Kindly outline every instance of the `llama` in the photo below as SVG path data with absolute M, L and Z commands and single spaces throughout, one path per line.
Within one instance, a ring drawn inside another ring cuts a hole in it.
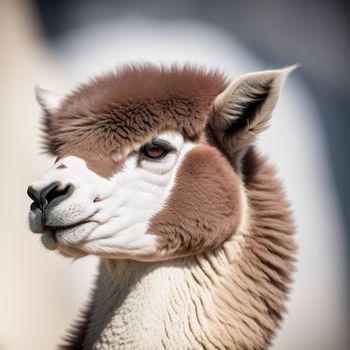
M 56 162 L 48 172 L 29 186 L 28 194 L 33 201 L 29 215 L 29 224 L 32 232 L 41 234 L 41 240 L 45 247 L 67 256 L 77 258 L 92 254 L 100 257 L 99 270 L 89 303 L 79 319 L 71 329 L 62 349 L 267 349 L 280 325 L 292 279 L 295 252 L 294 227 L 290 206 L 273 168 L 254 146 L 255 137 L 267 127 L 285 78 L 294 67 L 246 74 L 231 82 L 220 72 L 189 66 L 158 66 L 146 64 L 126 66 L 93 79 L 64 96 L 37 88 L 36 93 L 44 115 L 44 150 L 57 158 Z

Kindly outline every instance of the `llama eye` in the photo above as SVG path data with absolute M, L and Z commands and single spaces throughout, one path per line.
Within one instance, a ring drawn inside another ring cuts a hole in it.
M 157 143 L 151 142 L 142 146 L 140 150 L 139 149 L 140 154 L 149 159 L 160 159 L 166 156 L 170 151 L 170 149 L 164 145 L 159 144 Z

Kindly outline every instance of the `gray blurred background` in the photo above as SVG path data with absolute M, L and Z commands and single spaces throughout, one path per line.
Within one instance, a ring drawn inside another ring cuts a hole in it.
M 298 226 L 299 260 L 296 282 L 289 305 L 289 313 L 275 341 L 274 349 L 327 349 L 344 350 L 348 348 L 350 241 L 350 209 L 349 118 L 348 107 L 350 91 L 348 87 L 349 33 L 349 2 L 336 0 L 304 1 L 291 0 L 233 1 L 179 0 L 175 1 L 107 0 L 94 1 L 0 0 L 0 98 L 0 145 L 1 177 L 3 200 L 0 205 L 2 225 L 0 237 L 0 350 L 35 349 L 53 349 L 87 297 L 96 262 L 95 258 L 87 258 L 74 263 L 42 248 L 36 236 L 29 234 L 26 219 L 30 201 L 25 196 L 26 186 L 49 167 L 53 160 L 39 155 L 39 109 L 35 101 L 33 91 L 35 84 L 62 92 L 69 91 L 77 82 L 126 61 L 149 60 L 156 62 L 189 61 L 220 67 L 233 77 L 251 70 L 274 68 L 297 63 L 301 65 L 288 82 L 274 117 L 271 129 L 260 140 L 260 146 L 278 166 L 295 209 Z

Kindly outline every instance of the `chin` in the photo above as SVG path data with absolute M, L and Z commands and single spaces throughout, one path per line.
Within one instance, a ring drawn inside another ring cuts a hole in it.
M 73 227 L 48 228 L 43 232 L 41 237 L 41 241 L 45 248 L 49 250 L 57 250 L 61 253 L 67 256 L 76 257 L 82 257 L 88 254 L 82 249 L 85 242 L 89 235 L 98 225 L 97 223 L 93 222 L 86 222 Z

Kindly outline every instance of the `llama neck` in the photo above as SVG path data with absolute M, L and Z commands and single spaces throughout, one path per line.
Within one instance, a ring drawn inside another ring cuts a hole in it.
M 84 345 L 86 349 L 96 348 L 123 349 L 137 348 L 148 349 L 177 349 L 181 348 L 201 349 L 205 343 L 207 348 L 225 348 L 218 330 L 208 316 L 215 317 L 215 307 L 212 292 L 219 281 L 218 270 L 226 270 L 231 262 L 222 247 L 215 258 L 204 255 L 193 258 L 180 259 L 155 263 L 144 263 L 132 261 L 106 261 L 102 262 L 96 290 L 94 297 L 92 315 Z
M 112 349 L 127 349 L 134 348 L 155 349 L 160 348 L 161 340 L 166 339 L 166 332 L 172 316 L 177 324 L 181 324 L 180 316 L 186 306 L 178 303 L 185 297 L 177 292 L 184 290 L 183 283 L 185 279 L 185 271 L 179 266 L 168 264 L 143 263 L 131 261 L 121 261 L 113 262 L 109 261 L 107 266 L 103 262 L 100 269 L 100 276 L 96 293 L 94 317 L 89 328 L 95 334 L 88 334 L 85 344 L 87 349 L 101 347 L 108 345 Z M 172 312 L 167 317 L 168 311 Z M 178 284 L 177 288 L 173 287 Z

